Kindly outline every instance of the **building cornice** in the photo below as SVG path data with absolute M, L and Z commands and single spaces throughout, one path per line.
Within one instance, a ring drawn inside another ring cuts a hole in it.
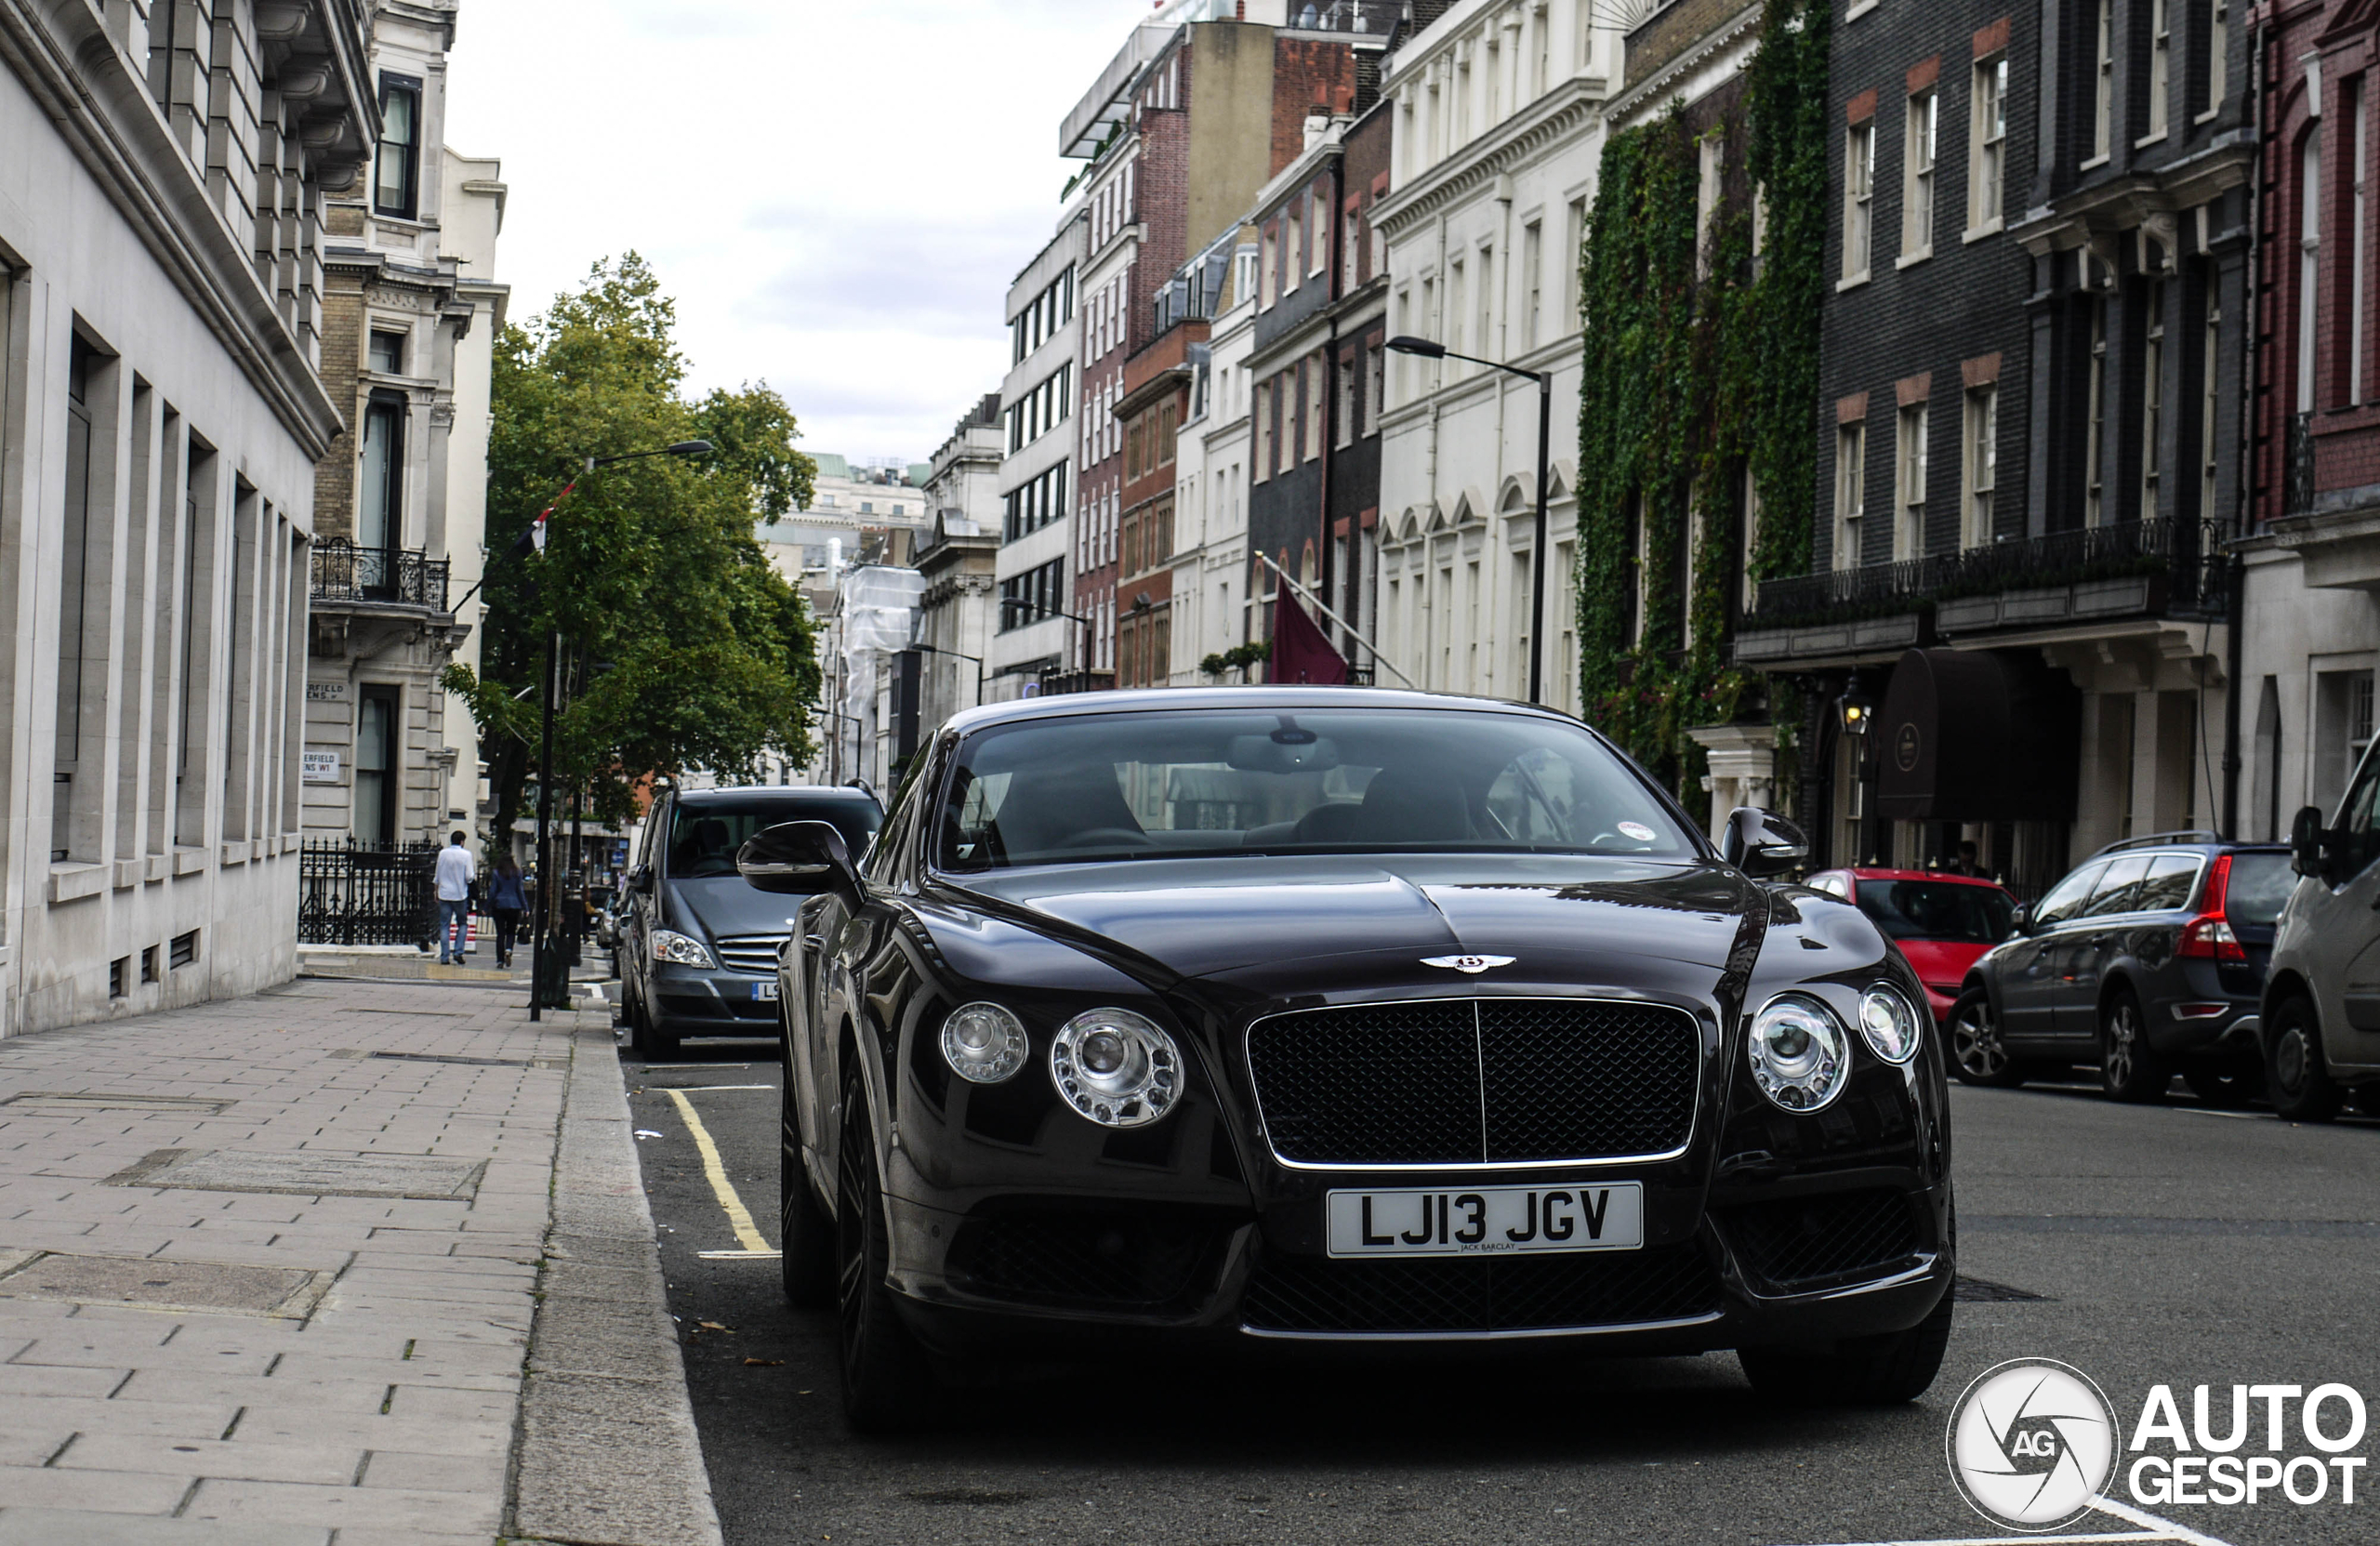
M 1500 134 L 1482 137 L 1463 152 L 1442 161 L 1420 179 L 1383 197 L 1373 207 L 1372 223 L 1392 240 L 1415 224 L 1532 159 L 1540 151 L 1596 124 L 1603 102 L 1604 81 L 1594 77 L 1573 77 L 1500 126 Z
M 2036 258 L 2088 245 L 2095 237 L 2106 237 L 2139 226 L 2155 215 L 2171 215 L 2207 204 L 2231 188 L 2246 182 L 2254 171 L 2256 149 L 2244 131 L 2228 135 L 2185 159 L 2072 190 L 2011 225 L 2008 233 Z
M 1757 32 L 1765 7 L 1757 1 L 1708 34 L 1700 44 L 1683 52 L 1637 86 L 1624 86 L 1620 95 L 1605 109 L 1607 121 L 1621 120 Z

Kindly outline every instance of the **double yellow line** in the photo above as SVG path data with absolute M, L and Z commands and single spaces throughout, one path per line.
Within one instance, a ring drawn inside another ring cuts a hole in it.
M 670 1088 L 665 1090 L 681 1113 L 702 1160 L 705 1173 L 742 1249 L 735 1251 L 704 1251 L 697 1254 L 706 1259 L 777 1258 L 781 1252 L 769 1247 L 727 1175 L 718 1148 L 683 1090 Z

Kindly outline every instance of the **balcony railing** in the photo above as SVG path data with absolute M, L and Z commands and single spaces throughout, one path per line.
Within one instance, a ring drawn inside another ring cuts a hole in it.
M 311 555 L 311 597 L 317 601 L 393 603 L 445 611 L 450 562 L 428 557 L 421 550 L 357 547 L 345 538 L 335 537 L 314 544 Z
M 1404 7 L 1387 0 L 1293 0 L 1289 8 L 1289 25 L 1295 30 L 1385 33 L 1402 14 Z
M 1741 623 L 1745 630 L 1763 629 L 1913 612 L 1928 604 L 1964 598 L 2145 575 L 2162 579 L 2163 610 L 2186 615 L 2220 615 L 2228 601 L 2220 546 L 2228 532 L 2221 522 L 2160 519 L 2068 531 L 1899 562 L 1762 582 L 1755 608 Z

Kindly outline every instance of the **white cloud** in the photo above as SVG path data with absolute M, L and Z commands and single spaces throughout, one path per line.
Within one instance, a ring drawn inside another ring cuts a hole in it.
M 1049 238 L 1072 164 L 1055 156 L 1059 122 L 1148 7 L 1140 0 L 708 0 L 701 7 L 658 0 L 464 0 L 451 67 L 445 139 L 465 153 L 501 156 L 510 193 L 496 276 L 511 284 L 513 315 L 525 320 L 599 259 L 634 247 L 652 262 L 679 306 L 681 343 L 699 388 L 765 378 L 785 393 L 804 428 L 806 449 L 924 460 L 1008 366 L 1000 301 L 1010 279 Z

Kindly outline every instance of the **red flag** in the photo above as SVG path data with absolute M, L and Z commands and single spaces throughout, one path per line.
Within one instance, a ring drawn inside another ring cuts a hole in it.
M 575 490 L 576 479 L 573 479 L 537 516 L 530 528 L 526 529 L 513 546 L 511 552 L 516 556 L 526 556 L 532 549 L 540 555 L 545 551 L 549 519 L 560 503 Z
M 1348 680 L 1346 662 L 1296 601 L 1286 575 L 1277 583 L 1274 627 L 1267 682 L 1281 684 L 1344 685 Z

